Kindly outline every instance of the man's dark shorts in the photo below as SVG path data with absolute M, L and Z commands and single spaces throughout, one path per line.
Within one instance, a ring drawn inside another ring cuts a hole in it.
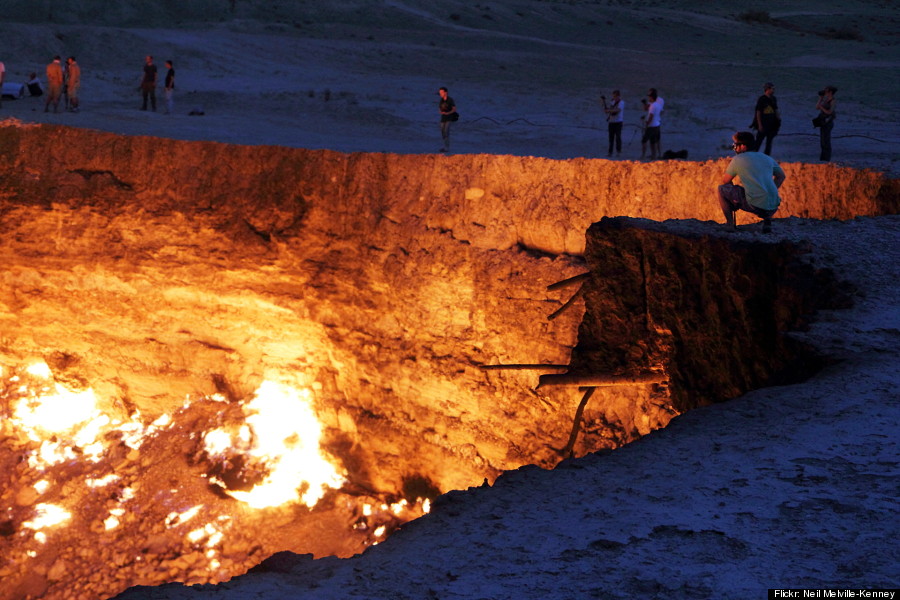
M 762 209 L 751 204 L 747 201 L 744 187 L 730 183 L 718 186 L 720 197 L 726 201 L 735 211 L 739 209 L 752 213 L 764 219 L 769 218 L 775 214 L 778 210 L 768 210 Z
M 656 143 L 660 141 L 660 125 L 655 127 L 648 127 L 646 128 L 642 137 L 642 143 L 647 142 Z

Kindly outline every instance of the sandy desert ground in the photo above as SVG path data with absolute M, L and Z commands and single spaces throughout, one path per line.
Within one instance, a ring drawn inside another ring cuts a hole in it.
M 764 82 L 774 82 L 784 122 L 773 153 L 778 160 L 796 162 L 818 160 L 818 136 L 811 124 L 818 91 L 827 84 L 839 88 L 834 161 L 853 166 L 896 172 L 898 49 L 898 19 L 890 1 L 770 3 L 749 7 L 740 2 L 637 1 L 567 2 L 354 1 L 337 3 L 220 1 L 92 3 L 6 0 L 0 30 L 5 41 L 0 58 L 7 66 L 7 82 L 23 82 L 32 70 L 41 74 L 53 55 L 75 55 L 83 71 L 80 113 L 43 114 L 43 98 L 4 102 L 0 115 L 30 121 L 75 125 L 126 134 L 374 152 L 428 153 L 438 151 L 437 86 L 448 86 L 462 116 L 453 133 L 453 152 L 531 155 L 558 158 L 606 156 L 606 125 L 598 97 L 619 88 L 626 102 L 623 159 L 640 159 L 640 100 L 652 86 L 665 98 L 662 150 L 687 150 L 692 161 L 729 155 L 730 133 L 747 127 Z M 176 62 L 177 92 L 174 115 L 139 111 L 138 83 L 146 54 L 153 54 L 160 69 L 167 58 Z M 198 108 L 205 116 L 187 116 Z

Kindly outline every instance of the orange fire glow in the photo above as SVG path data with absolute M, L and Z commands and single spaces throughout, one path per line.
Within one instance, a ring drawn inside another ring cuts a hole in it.
M 311 406 L 309 390 L 295 388 L 289 385 L 265 380 L 257 390 L 253 399 L 243 406 L 246 424 L 234 431 L 219 428 L 208 432 L 204 436 L 206 451 L 210 456 L 225 460 L 235 453 L 249 457 L 253 463 L 268 472 L 264 478 L 249 490 L 226 490 L 230 495 L 254 508 L 274 507 L 292 501 L 298 501 L 310 507 L 314 506 L 323 496 L 327 488 L 339 488 L 346 480 L 325 456 L 319 446 L 321 427 Z

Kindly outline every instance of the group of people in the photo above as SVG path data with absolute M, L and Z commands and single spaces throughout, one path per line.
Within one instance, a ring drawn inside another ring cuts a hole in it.
M 647 158 L 648 145 L 650 152 L 649 159 L 654 160 L 662 157 L 660 145 L 661 139 L 661 117 L 665 102 L 655 88 L 650 88 L 646 97 L 641 100 L 644 113 L 641 117 L 643 131 L 641 141 L 641 159 Z M 607 98 L 601 95 L 601 99 L 608 126 L 608 148 L 607 157 L 612 157 L 614 148 L 617 156 L 621 156 L 622 144 L 622 132 L 624 124 L 624 115 L 625 103 L 621 96 L 620 90 L 613 90 L 611 101 L 607 104 Z
M 756 130 L 754 140 L 750 147 L 751 151 L 760 151 L 765 141 L 764 154 L 771 155 L 773 141 L 781 126 L 781 118 L 776 98 L 774 83 L 765 83 L 762 95 L 758 98 L 750 128 Z M 650 159 L 660 158 L 660 137 L 661 115 L 664 105 L 664 101 L 655 88 L 650 88 L 646 98 L 641 100 L 644 113 L 641 117 L 643 127 L 641 159 L 646 158 L 648 143 L 650 148 Z M 835 116 L 835 94 L 838 90 L 833 86 L 826 86 L 819 94 L 819 100 L 815 109 L 820 112 L 814 123 L 820 130 L 820 161 L 831 161 L 831 133 Z M 608 127 L 608 147 L 607 156 L 612 157 L 615 148 L 617 157 L 621 155 L 625 105 L 619 90 L 613 90 L 611 100 L 608 104 L 606 96 L 600 96 Z
M 148 100 L 149 100 L 152 111 L 156 112 L 156 90 L 158 83 L 158 71 L 156 66 L 153 61 L 153 56 L 147 54 L 145 61 L 141 83 L 139 87 L 142 94 L 142 105 L 141 110 L 146 111 L 148 107 Z M 164 88 L 165 114 L 171 114 L 173 109 L 175 84 L 175 74 L 174 65 L 171 60 L 166 60 L 165 65 L 167 72 L 164 81 Z
M 778 191 L 786 179 L 785 172 L 771 156 L 772 143 L 781 126 L 781 119 L 772 83 L 766 83 L 755 107 L 753 120 L 750 127 L 758 132 L 738 131 L 732 137 L 732 148 L 736 154 L 727 167 L 716 190 L 715 196 L 725 218 L 727 229 L 737 231 L 736 214 L 738 210 L 750 212 L 763 220 L 762 232 L 771 233 L 773 217 L 782 202 Z M 642 159 L 646 156 L 648 144 L 651 159 L 660 158 L 661 122 L 664 101 L 655 88 L 650 88 L 646 99 L 642 99 L 643 111 Z M 611 100 L 600 96 L 608 124 L 608 156 L 621 156 L 625 105 L 619 90 L 613 90 Z M 830 136 L 835 116 L 835 87 L 827 86 L 820 92 L 816 109 L 820 112 L 814 123 L 821 131 L 821 161 L 829 161 L 831 157 L 831 143 Z M 443 143 L 440 152 L 449 152 L 451 123 L 459 119 L 456 105 L 445 86 L 438 89 L 441 132 Z M 734 183 L 736 177 L 740 180 L 740 185 Z
M 782 202 L 778 191 L 786 177 L 784 171 L 771 156 L 772 143 L 781 126 L 781 119 L 774 93 L 775 85 L 767 82 L 755 106 L 754 118 L 749 126 L 757 131 L 756 135 L 749 131 L 736 132 L 733 136 L 733 148 L 736 154 L 729 164 L 717 189 L 716 196 L 726 221 L 726 226 L 731 230 L 737 230 L 735 218 L 737 210 L 744 210 L 763 219 L 763 233 L 771 232 L 771 219 Z M 812 124 L 820 129 L 820 160 L 826 162 L 831 160 L 831 133 L 836 115 L 836 87 L 829 85 L 818 92 L 819 98 L 815 108 L 819 112 Z M 742 185 L 733 184 L 735 177 L 739 177 Z
M 58 54 L 46 67 L 47 88 L 44 112 L 49 112 L 52 105 L 54 114 L 58 112 L 61 99 L 64 103 L 64 110 L 77 113 L 80 109 L 79 94 L 81 83 L 81 68 L 74 56 L 68 57 L 64 63 Z M 147 110 L 149 100 L 152 110 L 156 111 L 157 68 L 153 61 L 153 57 L 148 55 L 145 60 L 140 88 L 142 94 L 143 102 L 141 110 Z M 165 114 L 171 114 L 173 107 L 175 83 L 175 72 L 173 62 L 168 59 L 165 63 L 167 70 L 164 81 Z M 36 73 L 32 72 L 26 84 L 30 96 L 40 96 L 45 93 Z M 0 88 L 2 88 L 6 70 L 4 64 L 0 61 Z
M 763 93 L 758 99 L 755 106 L 754 117 L 749 127 L 757 131 L 754 142 L 755 146 L 754 150 L 759 151 L 765 141 L 764 154 L 771 155 L 773 141 L 781 126 L 781 118 L 774 92 L 776 86 L 769 82 L 764 84 Z M 835 95 L 837 91 L 836 87 L 830 85 L 818 92 L 819 99 L 815 108 L 819 113 L 813 121 L 814 126 L 819 128 L 820 134 L 820 160 L 826 162 L 831 160 L 832 147 L 831 142 L 831 134 L 836 114 L 835 108 L 836 102 Z
M 81 83 L 81 69 L 74 56 L 67 57 L 64 67 L 61 58 L 58 54 L 46 67 L 47 85 L 47 95 L 44 112 L 48 112 L 52 103 L 54 113 L 58 112 L 60 99 L 64 97 L 64 109 L 71 112 L 79 112 L 79 91 Z M 36 74 L 32 73 L 30 80 L 32 82 L 36 81 Z
M 45 112 L 49 111 L 49 106 L 53 104 L 54 112 L 58 112 L 60 98 L 65 97 L 65 109 L 74 112 L 79 110 L 79 92 L 81 81 L 81 70 L 74 56 L 68 57 L 63 67 L 61 56 L 56 55 L 47 67 L 48 95 L 45 104 Z M 26 85 L 31 96 L 39 96 L 43 94 L 43 90 L 35 72 L 32 72 Z M 0 62 L 0 88 L 2 88 L 6 74 L 6 69 L 4 63 Z

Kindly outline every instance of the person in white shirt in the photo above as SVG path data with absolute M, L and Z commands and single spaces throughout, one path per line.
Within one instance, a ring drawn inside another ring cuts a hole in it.
M 645 117 L 645 129 L 642 138 L 642 158 L 644 158 L 646 149 L 647 142 L 650 146 L 650 159 L 655 160 L 661 156 L 660 149 L 660 142 L 661 114 L 665 100 L 659 97 L 655 88 L 650 88 L 648 95 L 649 103 Z
M 613 151 L 614 144 L 618 156 L 621 156 L 622 144 L 621 134 L 624 122 L 624 101 L 621 99 L 619 90 L 613 90 L 611 102 L 607 105 L 605 96 L 601 96 L 603 103 L 605 112 L 607 116 L 609 141 L 608 152 L 607 156 L 611 158 Z

